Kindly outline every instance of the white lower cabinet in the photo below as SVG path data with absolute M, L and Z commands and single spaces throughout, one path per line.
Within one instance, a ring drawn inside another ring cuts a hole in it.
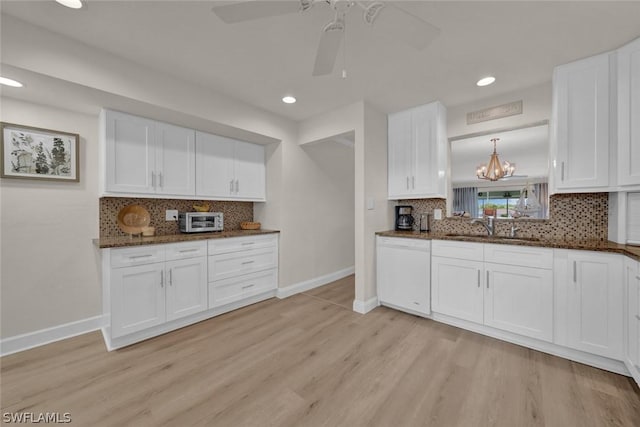
M 190 242 L 170 245 L 117 249 L 112 251 L 111 294 L 111 336 L 116 338 L 140 331 L 205 310 L 207 306 L 206 258 L 206 242 Z M 127 266 L 129 264 L 140 264 L 153 259 L 162 261 L 139 265 Z
M 430 248 L 431 242 L 427 240 L 377 237 L 377 283 L 378 299 L 381 304 L 390 306 L 407 312 L 424 316 L 430 314 Z
M 274 296 L 278 283 L 278 247 L 276 234 L 215 239 L 156 245 L 109 249 L 103 254 L 103 311 L 108 324 L 103 333 L 109 349 L 119 348 L 264 299 Z
M 485 263 L 485 275 L 484 324 L 496 328 L 550 342 L 553 338 L 553 270 L 491 263 Z
M 208 302 L 209 308 L 217 308 L 268 292 L 276 291 L 278 280 L 278 244 L 276 235 L 268 235 L 256 238 L 218 239 L 209 241 L 208 248 L 208 283 L 209 295 Z
M 565 287 L 566 300 L 565 304 L 566 318 L 566 345 L 571 348 L 617 360 L 622 360 L 623 346 L 623 308 L 622 259 L 619 255 L 585 251 L 568 250 L 567 255 L 567 270 L 563 282 L 556 285 Z
M 113 270 L 111 285 L 111 336 L 119 337 L 165 323 L 164 262 L 146 265 L 118 268 Z
M 432 261 L 432 308 L 436 312 L 477 323 L 483 323 L 483 291 L 484 277 L 482 273 L 483 269 L 483 262 L 433 256 Z
M 207 293 L 207 266 L 205 257 L 199 257 L 191 259 L 184 259 L 167 262 L 165 269 L 167 275 L 166 298 L 166 320 L 168 321 L 177 319 L 197 313 L 206 310 L 208 298 Z
M 635 379 L 640 383 L 640 262 L 635 261 L 625 256 L 624 265 L 624 281 L 626 288 L 625 332 L 626 332 L 624 359 L 625 364 Z
M 432 305 L 434 312 L 498 329 L 549 342 L 553 340 L 553 289 L 552 258 L 550 249 L 445 241 L 434 241 L 432 263 Z M 501 258 L 499 254 L 507 249 L 511 256 Z

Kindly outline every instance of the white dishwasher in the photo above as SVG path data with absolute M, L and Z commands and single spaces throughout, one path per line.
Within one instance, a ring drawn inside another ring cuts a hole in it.
M 430 299 L 430 256 L 431 240 L 377 236 L 377 291 L 380 304 L 416 315 L 427 316 L 431 314 Z

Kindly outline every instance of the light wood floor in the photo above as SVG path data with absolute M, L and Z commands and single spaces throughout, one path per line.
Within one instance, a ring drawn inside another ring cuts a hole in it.
M 167 425 L 180 426 L 450 426 L 524 426 L 640 426 L 640 393 L 628 378 L 382 307 L 363 316 L 351 312 L 349 298 L 353 298 L 353 278 L 283 300 L 272 299 L 112 353 L 106 353 L 100 333 L 93 333 L 1 358 L 2 412 L 70 412 L 75 426 Z

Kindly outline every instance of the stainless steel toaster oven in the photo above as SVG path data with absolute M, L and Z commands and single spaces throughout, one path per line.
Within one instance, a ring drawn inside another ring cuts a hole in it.
M 219 212 L 184 212 L 179 214 L 178 219 L 180 231 L 186 233 L 203 232 L 222 231 L 224 227 L 223 218 L 223 213 Z

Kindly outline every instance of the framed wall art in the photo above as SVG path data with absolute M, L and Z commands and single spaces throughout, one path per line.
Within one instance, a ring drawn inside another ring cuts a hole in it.
M 0 177 L 7 178 L 31 179 L 79 182 L 79 138 L 78 134 L 0 122 L 1 131 L 0 152 Z

